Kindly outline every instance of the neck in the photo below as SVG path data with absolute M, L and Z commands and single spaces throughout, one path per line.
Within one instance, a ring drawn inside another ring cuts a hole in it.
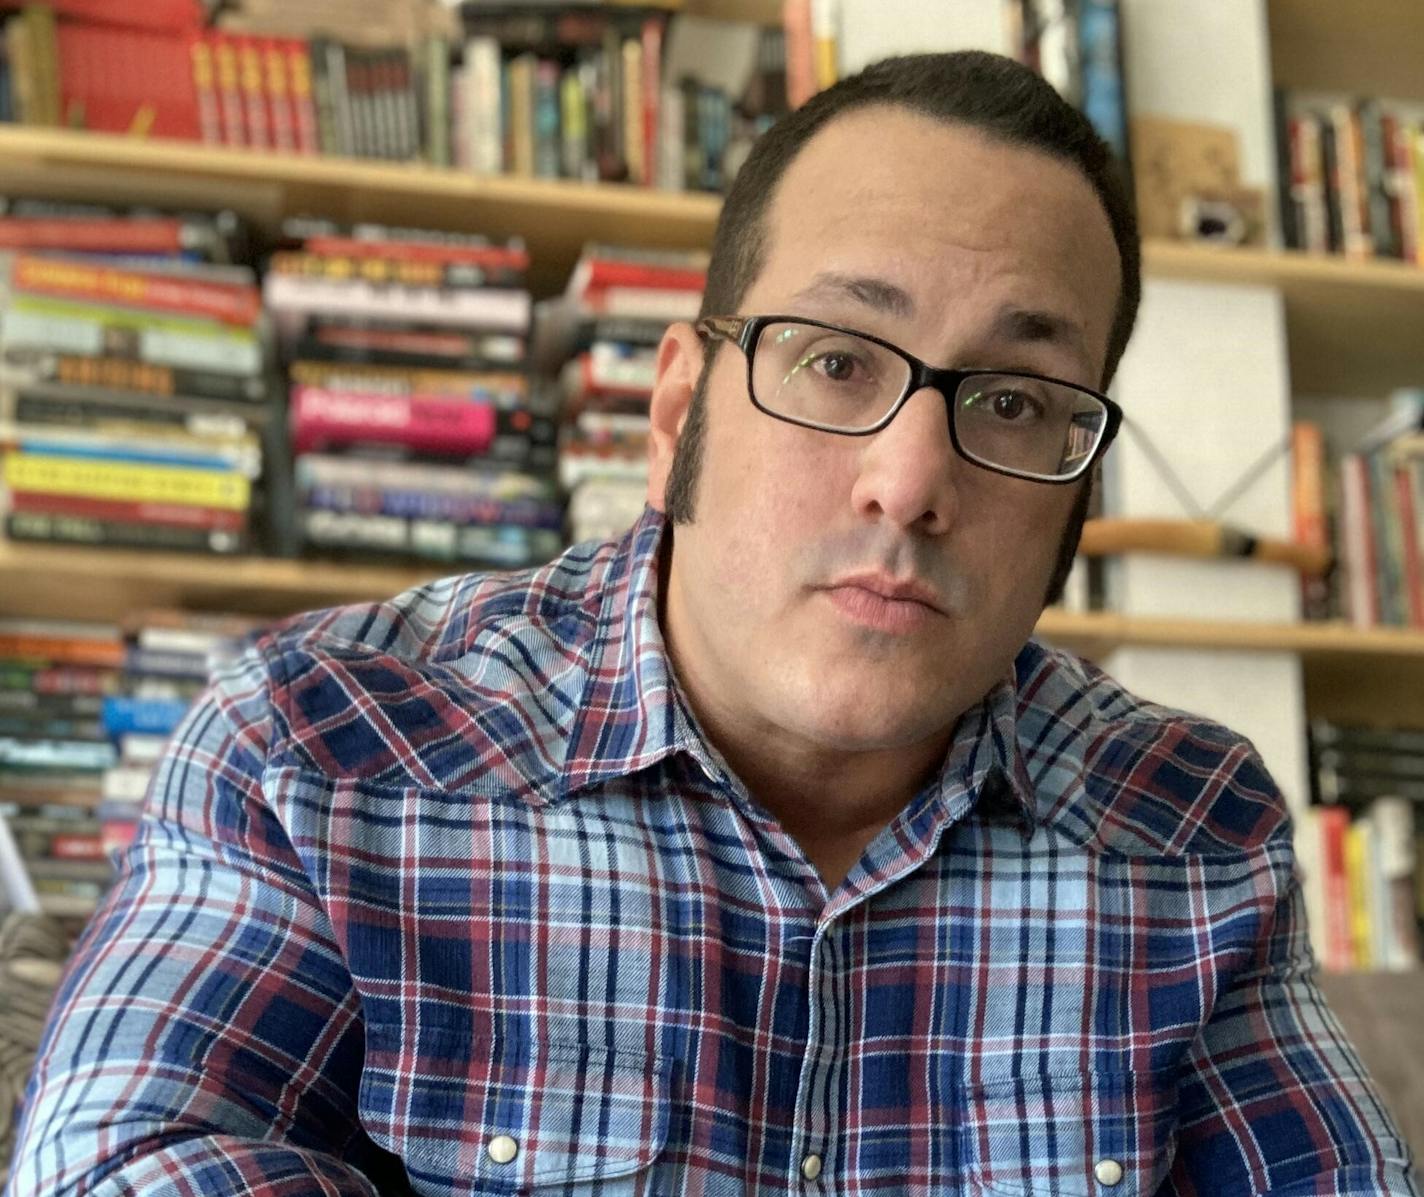
M 756 800 L 767 809 L 802 849 L 830 891 L 835 889 L 855 864 L 871 841 L 899 815 L 943 763 L 949 736 L 930 743 L 889 750 L 855 753 L 799 752 L 758 737 L 751 745 L 704 723 L 704 729 Z

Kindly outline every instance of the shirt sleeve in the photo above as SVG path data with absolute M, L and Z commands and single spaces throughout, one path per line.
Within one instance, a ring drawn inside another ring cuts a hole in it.
M 262 780 L 273 719 L 265 668 L 256 648 L 219 676 L 180 726 L 155 774 L 134 844 L 119 861 L 118 878 L 77 943 L 48 1016 L 26 1092 L 6 1197 L 176 1197 L 180 1194 L 250 1194 L 256 1197 L 392 1197 L 410 1192 L 398 1159 L 371 1142 L 358 1123 L 356 1102 L 364 1055 L 364 1032 L 357 995 L 327 917 L 290 840 L 263 797 Z
M 1283 824 L 1280 835 L 1268 848 L 1281 896 L 1264 930 L 1255 961 L 1223 991 L 1188 1060 L 1179 1091 L 1178 1154 L 1163 1192 L 1170 1194 L 1271 1194 L 1277 1197 L 1395 1195 L 1419 1197 L 1408 1150 L 1357 1055 L 1316 984 L 1314 960 L 1307 938 L 1303 898 L 1290 844 L 1289 822 Z

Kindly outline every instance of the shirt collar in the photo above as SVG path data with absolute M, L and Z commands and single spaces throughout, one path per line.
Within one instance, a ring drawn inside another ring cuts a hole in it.
M 678 752 L 687 752 L 709 775 L 720 771 L 720 755 L 703 742 L 672 674 L 659 622 L 659 569 L 669 524 L 661 513 L 649 507 L 616 546 L 602 579 L 595 627 L 588 652 L 587 677 L 559 783 L 561 796 L 645 769 Z M 1017 688 L 1013 670 L 960 719 L 934 795 L 945 812 L 956 816 L 975 803 L 986 816 L 1013 821 L 1028 835 L 1036 824 L 1035 792 L 1017 744 Z

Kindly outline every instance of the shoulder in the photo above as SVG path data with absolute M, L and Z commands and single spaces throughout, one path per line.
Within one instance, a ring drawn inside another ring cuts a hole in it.
M 382 601 L 338 606 L 289 618 L 255 638 L 246 653 L 215 680 L 215 697 L 235 722 L 268 717 L 268 763 L 316 770 L 334 778 L 359 778 L 363 783 L 462 789 L 497 783 L 503 788 L 532 784 L 558 764 L 560 744 L 586 681 L 586 651 L 598 628 L 604 597 L 619 556 L 615 542 L 577 545 L 543 568 L 517 572 L 473 573 L 432 581 Z
M 1289 819 L 1282 794 L 1249 739 L 1211 719 L 1138 698 L 1092 663 L 1032 640 L 1017 660 L 1019 749 L 1036 786 L 1040 816 L 1085 846 L 1133 855 L 1235 855 L 1289 840 Z

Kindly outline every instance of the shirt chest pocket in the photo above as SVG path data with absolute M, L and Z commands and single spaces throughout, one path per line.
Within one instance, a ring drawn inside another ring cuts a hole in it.
M 461 1035 L 448 1029 L 367 1023 L 367 1056 L 358 1095 L 361 1123 L 380 1147 L 401 1156 L 414 1191 L 424 1197 L 472 1197 L 483 1194 L 535 1194 L 553 1189 L 563 1197 L 628 1197 L 648 1192 L 648 1172 L 666 1143 L 669 1114 L 667 1069 L 657 1061 L 633 1053 L 557 1045 L 523 1043 Z
M 1051 1194 L 1055 1197 L 1147 1197 L 1159 1188 L 1170 1167 L 1175 1151 L 1173 1096 L 1147 1078 L 1124 1072 L 1097 1072 L 1079 1076 L 1036 1077 L 979 1085 L 966 1090 L 960 1128 L 960 1158 L 972 1192 L 1007 1197 Z

